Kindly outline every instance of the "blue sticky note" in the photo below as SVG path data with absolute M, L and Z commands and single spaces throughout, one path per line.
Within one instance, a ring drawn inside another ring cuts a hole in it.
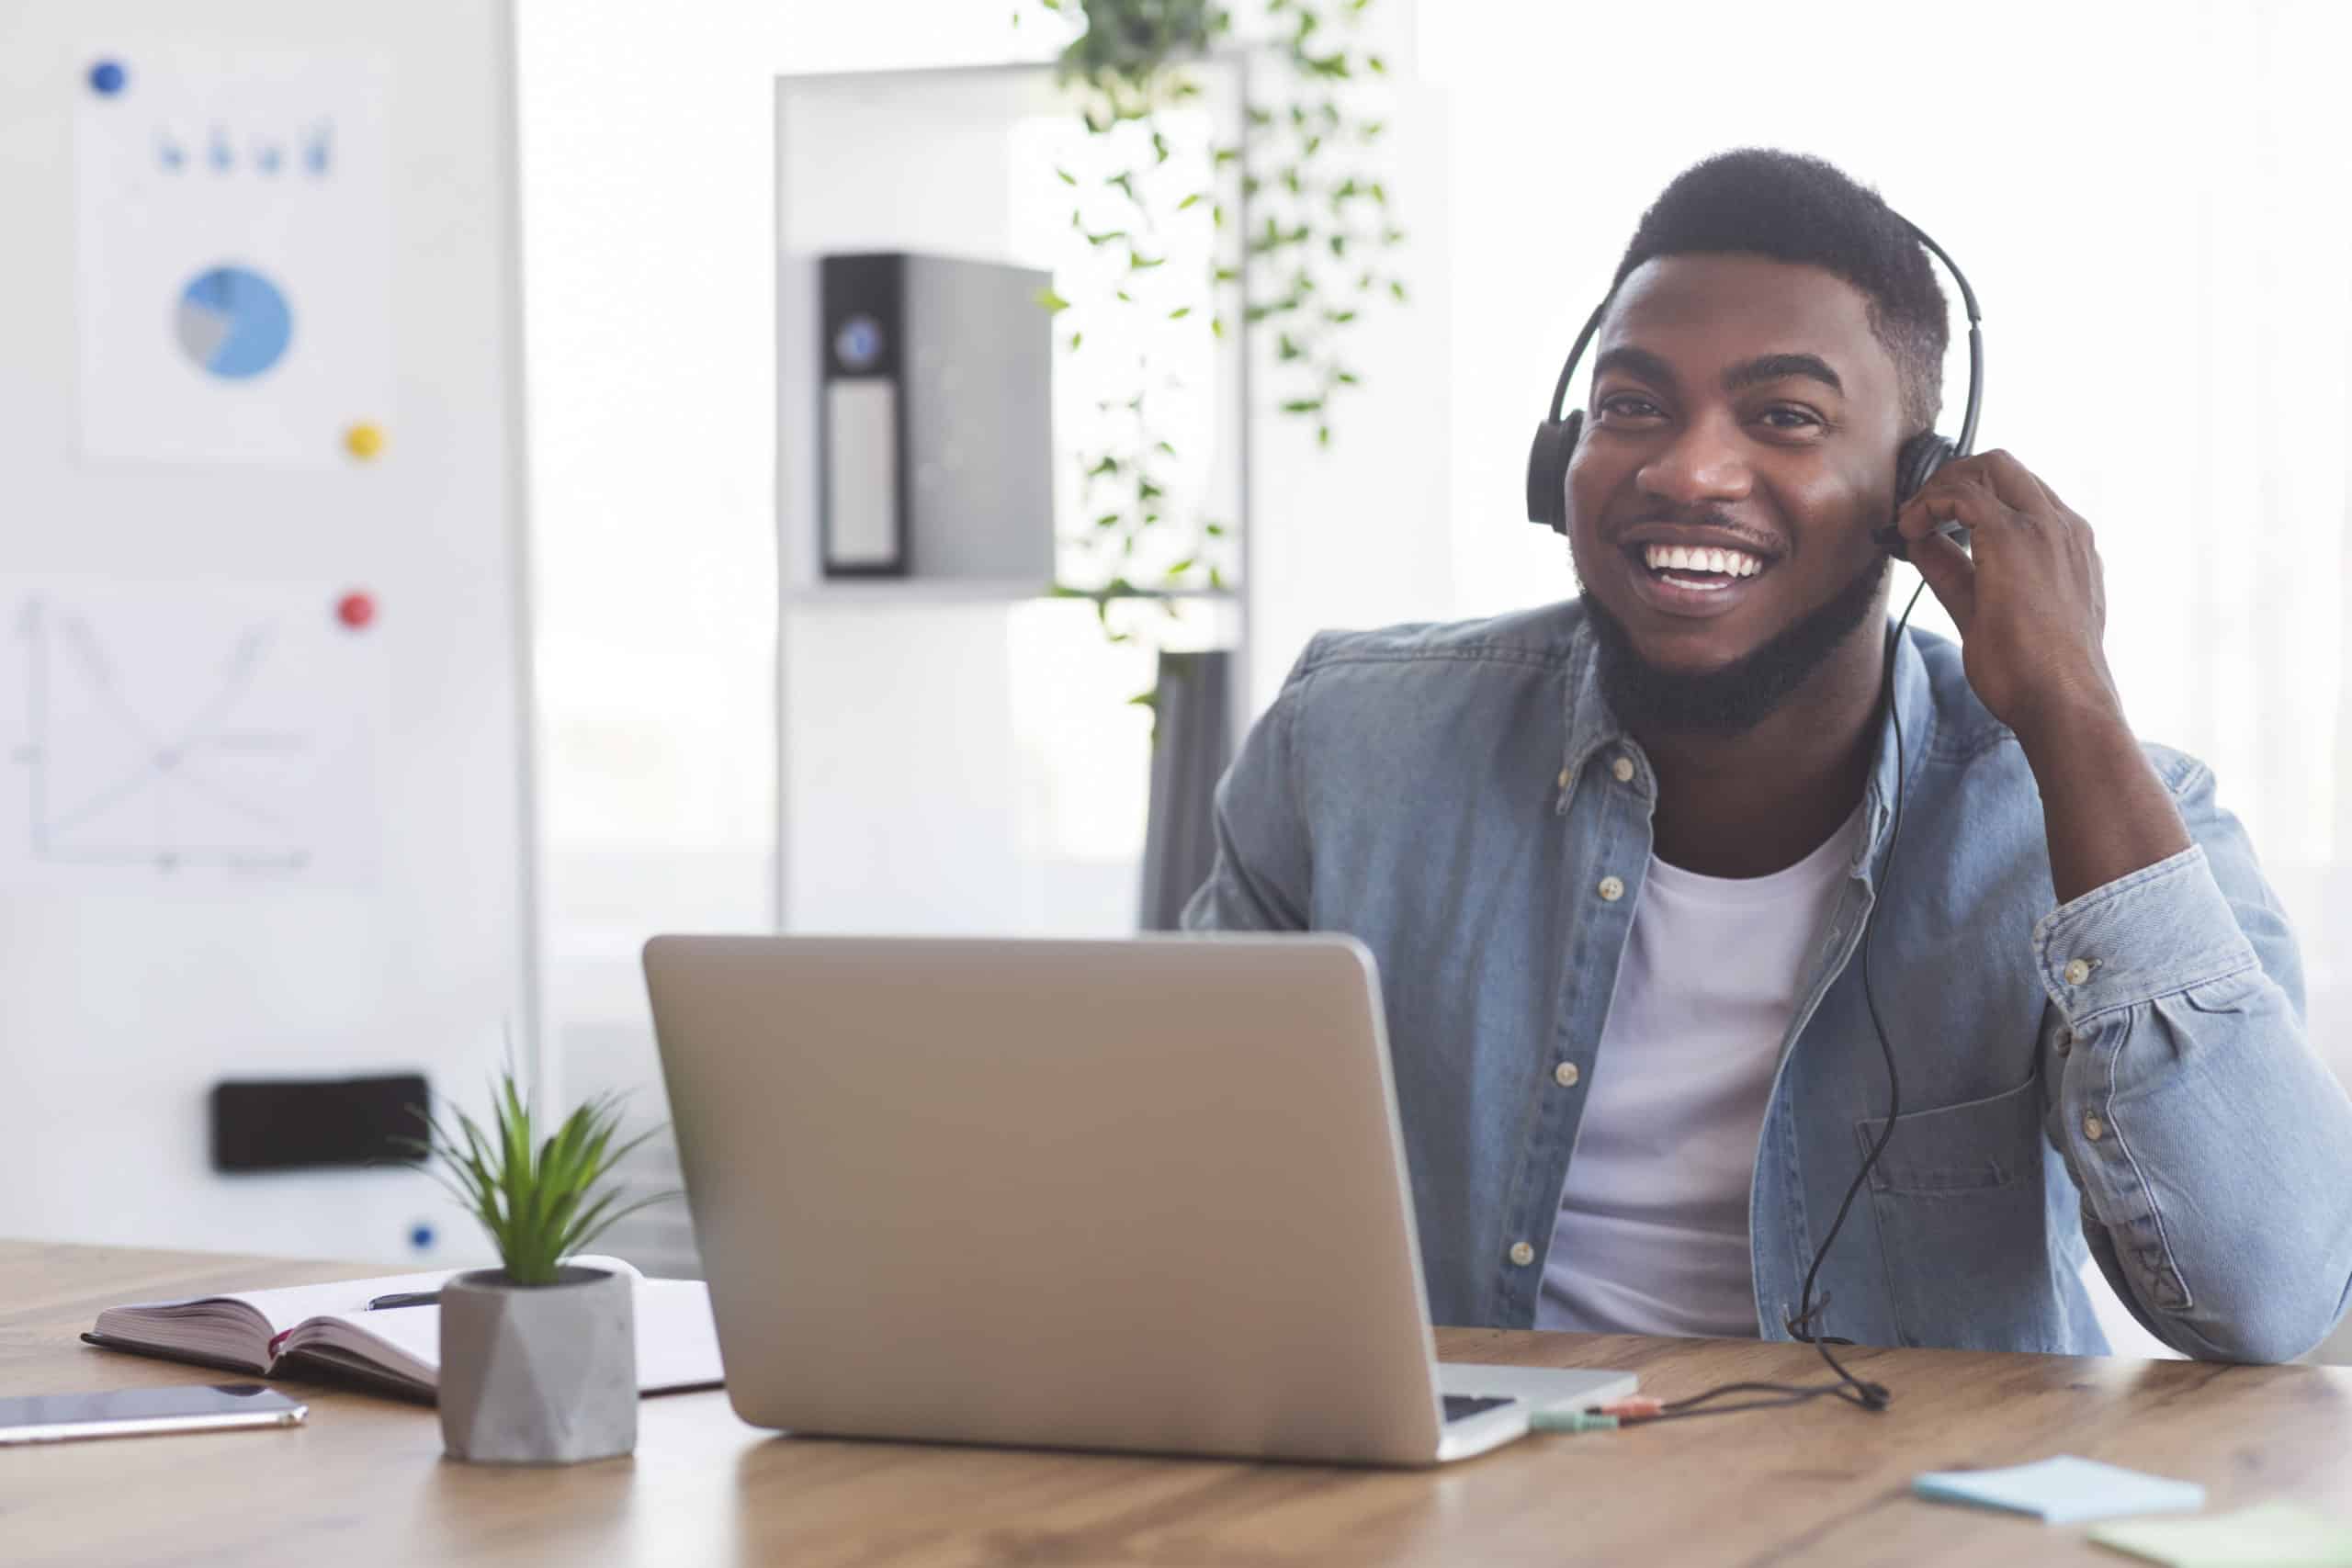
M 2203 1506 L 2205 1492 L 2201 1485 L 2154 1476 L 2072 1456 L 2059 1456 L 2029 1465 L 1996 1470 L 1923 1473 L 1915 1479 L 1914 1492 L 1927 1499 L 2007 1510 L 2037 1517 L 2052 1525 L 2143 1514 L 2192 1511 Z

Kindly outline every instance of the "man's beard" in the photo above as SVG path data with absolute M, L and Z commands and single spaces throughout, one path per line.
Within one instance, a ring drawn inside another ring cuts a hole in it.
M 1661 670 L 1641 657 L 1623 624 L 1589 591 L 1582 596 L 1600 645 L 1600 676 L 1603 692 L 1620 719 L 1683 734 L 1736 735 L 1754 728 L 1787 699 L 1870 616 L 1890 565 L 1883 555 L 1857 574 L 1826 603 L 1799 617 L 1749 654 L 1715 671 L 1690 673 Z

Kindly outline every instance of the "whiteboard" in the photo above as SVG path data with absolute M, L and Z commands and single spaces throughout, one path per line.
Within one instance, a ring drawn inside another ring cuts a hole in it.
M 536 1055 L 511 8 L 478 0 L 325 8 L 298 0 L 14 0 L 0 16 L 0 1235 L 391 1260 L 479 1258 L 482 1246 L 424 1176 L 402 1169 L 219 1175 L 209 1168 L 208 1092 L 219 1079 L 415 1071 L 475 1105 L 509 1037 L 526 1068 Z

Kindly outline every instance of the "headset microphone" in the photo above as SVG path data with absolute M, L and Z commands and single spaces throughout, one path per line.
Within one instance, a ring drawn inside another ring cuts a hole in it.
M 1572 347 L 1556 383 L 1546 418 L 1539 424 L 1531 447 L 1527 477 L 1529 521 L 1566 533 L 1566 475 L 1582 431 L 1583 410 L 1566 410 L 1566 393 L 1577 367 L 1597 332 L 1614 289 L 1590 315 Z M 1930 431 L 1910 438 L 1899 451 L 1896 461 L 1895 507 L 1899 511 L 1946 461 L 1973 453 L 1981 403 L 1983 360 L 1981 323 L 1976 299 L 1963 274 L 1933 239 L 1898 214 L 1906 231 L 1943 263 L 1959 287 L 1968 320 L 1970 383 L 1962 426 L 1956 442 Z M 1908 559 L 1907 547 L 1890 520 L 1872 536 L 1882 547 L 1899 559 Z M 1964 532 L 1959 523 L 1946 522 L 1937 530 L 1949 536 Z

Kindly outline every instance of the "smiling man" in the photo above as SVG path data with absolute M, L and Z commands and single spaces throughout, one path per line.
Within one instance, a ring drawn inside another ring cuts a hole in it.
M 2271 1361 L 2304 1352 L 2335 1324 L 2352 1287 L 2352 1104 L 2303 1040 L 2301 963 L 2278 904 L 2201 763 L 2132 735 L 2103 657 L 2103 581 L 2089 526 L 2019 461 L 2000 451 L 1951 461 L 1895 515 L 1897 451 L 1936 422 L 1947 317 L 1927 254 L 1880 198 L 1817 159 L 1743 151 L 1688 170 L 1644 217 L 1614 278 L 1564 498 L 1579 599 L 1493 620 L 1315 637 L 1218 789 L 1219 863 L 1186 912 L 1188 928 L 1351 931 L 1378 957 L 1430 1298 L 1441 1323 L 2066 1351 L 2105 1348 L 2079 1274 L 2087 1255 L 2157 1337 L 2199 1358 Z M 1892 518 L 1962 637 L 1889 636 L 1884 529 Z M 1811 1322 L 1798 1322 L 1804 1275 L 1890 1111 L 1889 1057 L 1901 1083 L 1891 1138 L 1821 1270 Z M 1970 529 L 1973 556 L 1935 530 L 1955 521 Z

